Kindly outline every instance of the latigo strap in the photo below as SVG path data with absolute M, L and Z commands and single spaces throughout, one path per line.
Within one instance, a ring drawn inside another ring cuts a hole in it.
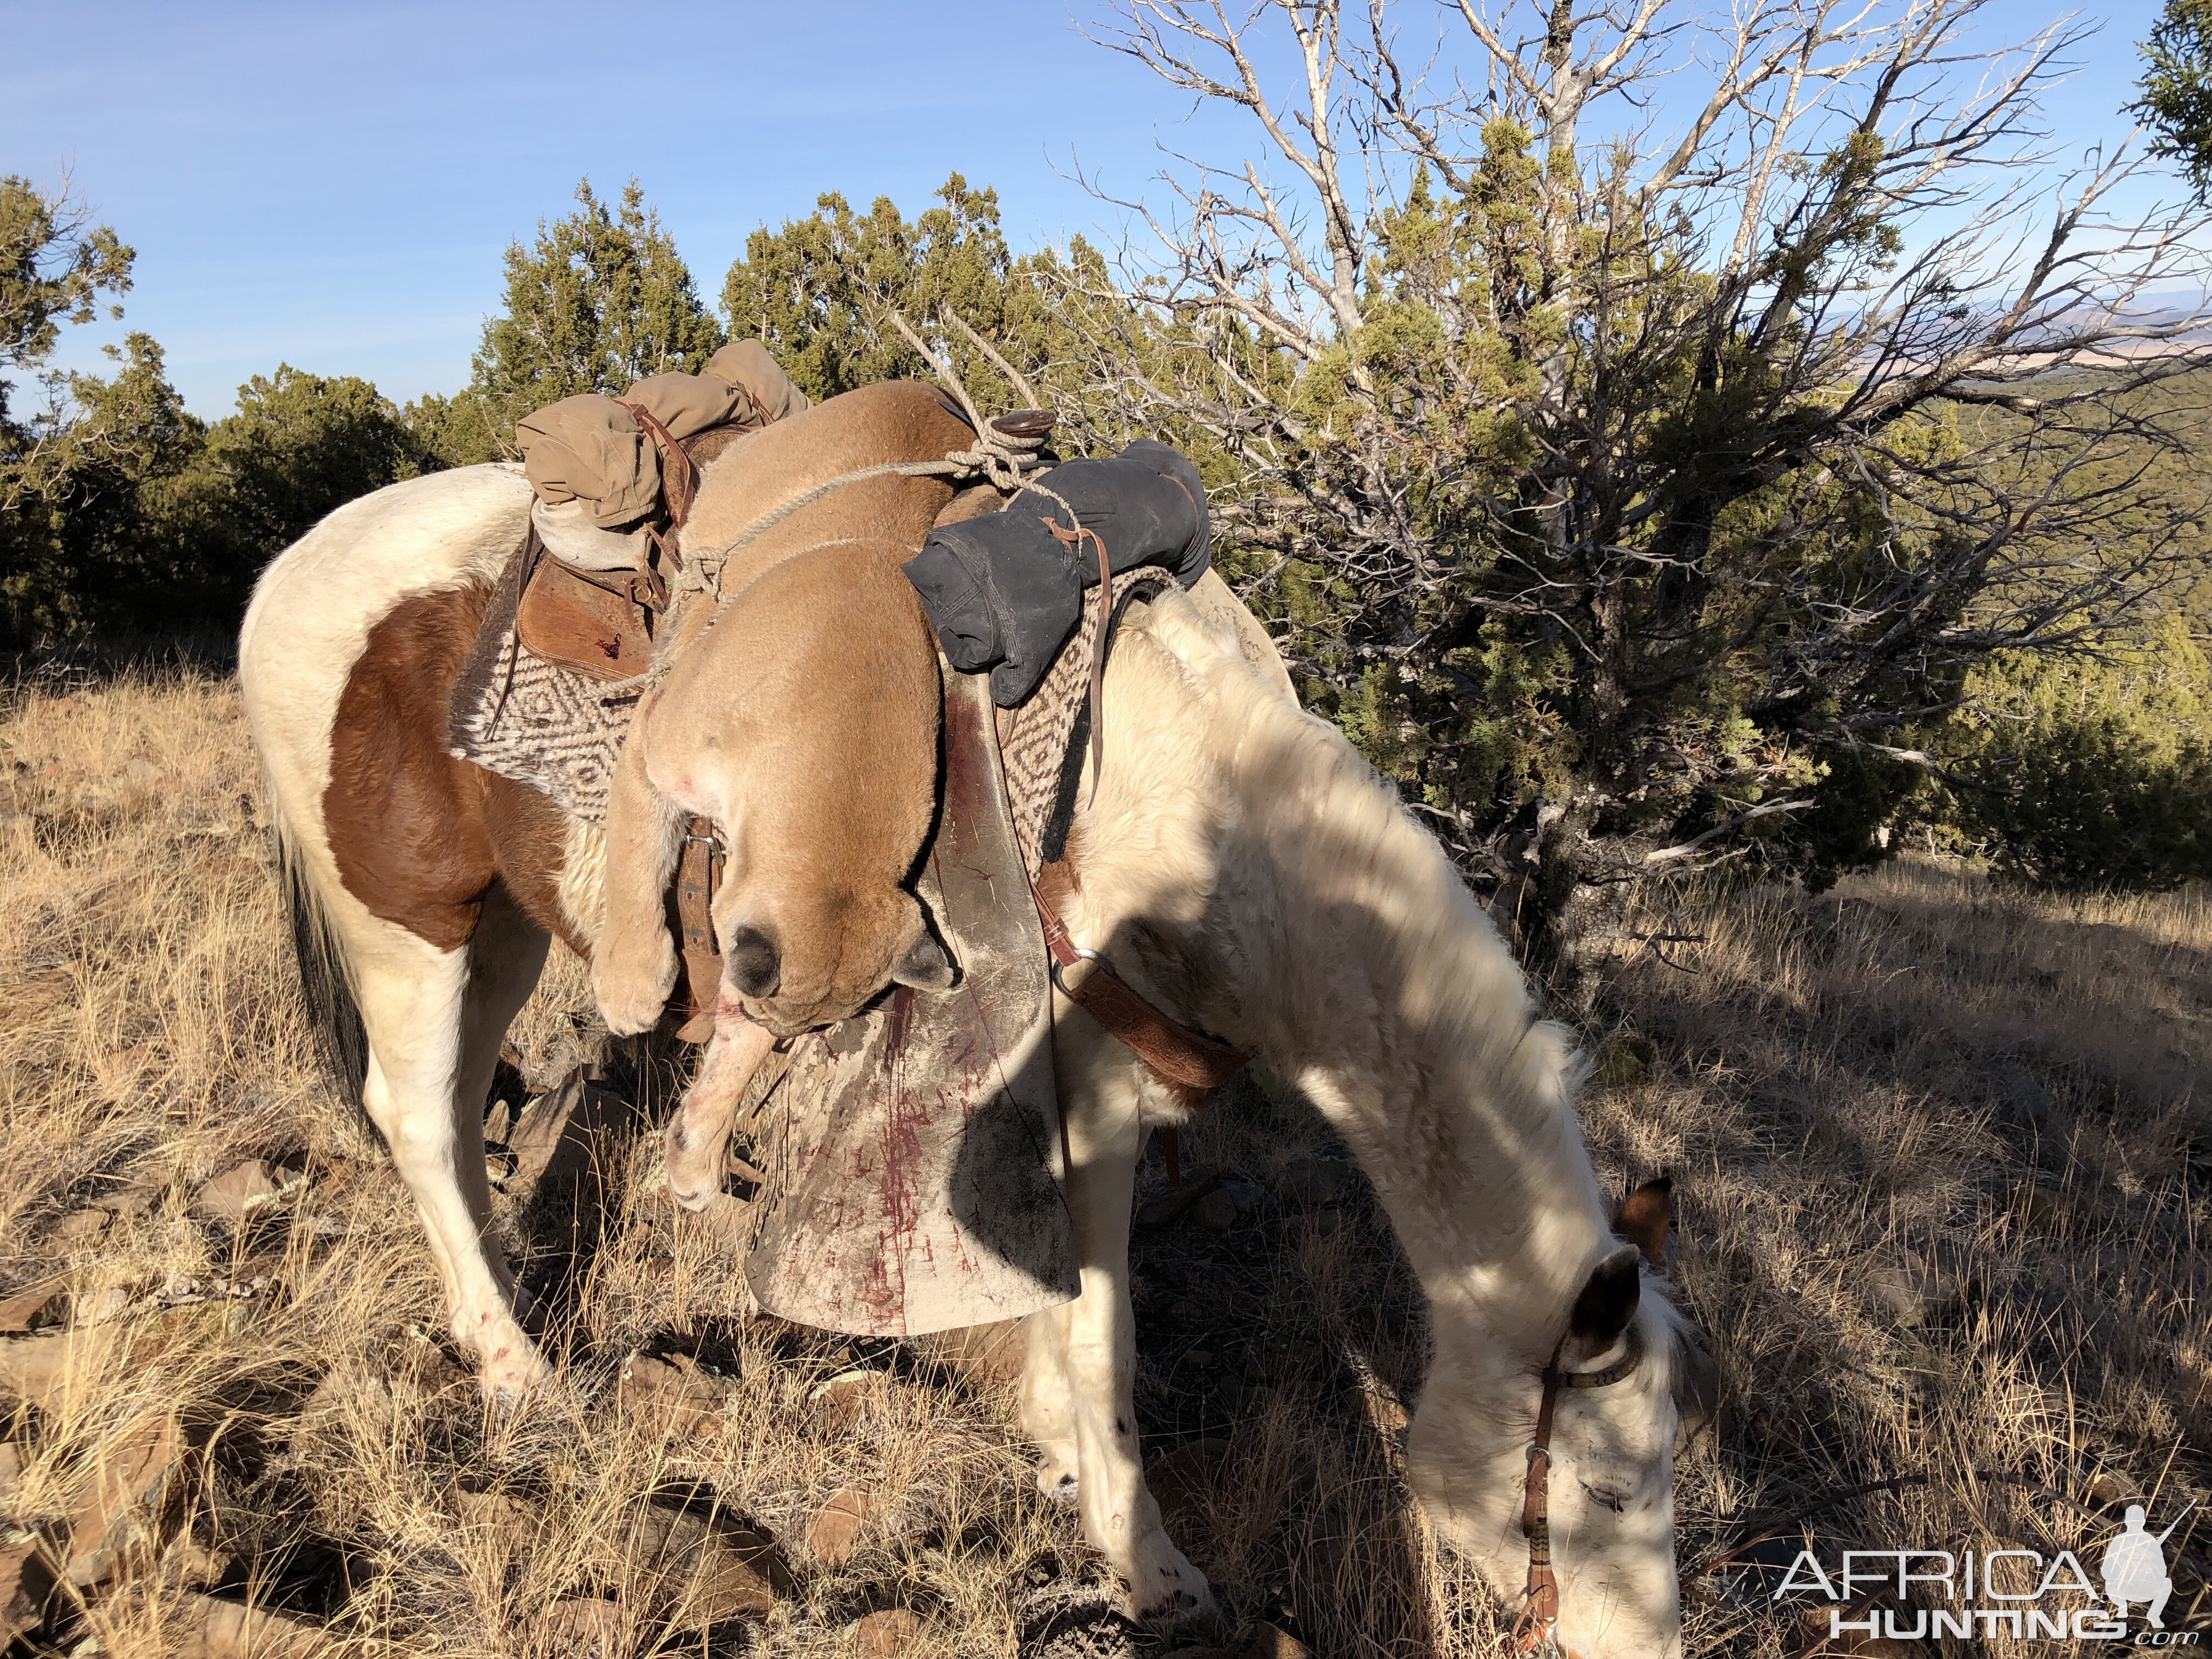
M 671 1006 L 683 1020 L 676 1035 L 684 1042 L 702 1042 L 712 1035 L 721 976 L 721 956 L 710 909 L 724 854 L 709 819 L 697 816 L 688 819 L 673 888 L 674 921 L 680 943 L 684 981 Z
M 1121 979 L 1102 956 L 1078 946 L 1044 891 L 1048 884 L 1065 890 L 1069 878 L 1065 865 L 1047 866 L 1042 881 L 1032 884 L 1032 894 L 1054 966 L 1053 977 L 1058 987 L 1111 1034 L 1138 1054 L 1158 1079 L 1194 1105 L 1242 1068 L 1247 1057 L 1224 1042 L 1196 1031 L 1164 1014 Z

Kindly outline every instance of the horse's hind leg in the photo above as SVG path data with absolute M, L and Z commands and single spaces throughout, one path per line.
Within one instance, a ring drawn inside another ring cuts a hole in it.
M 482 1109 L 502 1032 L 528 992 L 545 950 L 545 940 L 496 886 L 486 898 L 477 936 L 463 947 L 442 951 L 396 925 L 373 921 L 348 948 L 371 1057 L 362 1099 L 416 1206 L 444 1279 L 454 1335 L 479 1357 L 481 1384 L 488 1395 L 516 1399 L 545 1380 L 549 1370 L 514 1316 L 513 1277 L 490 1233 L 490 1203 L 482 1135 Z
M 1150 1619 L 1211 1616 L 1215 1603 L 1204 1577 L 1165 1535 L 1158 1504 L 1145 1486 L 1133 1408 L 1134 1321 L 1129 1288 L 1128 1243 L 1135 1170 L 1145 1133 L 1137 1063 L 1128 1050 L 1070 1004 L 1056 1003 L 1055 1047 L 1068 1145 L 1068 1199 L 1080 1264 L 1081 1296 L 1066 1314 L 1064 1360 L 1069 1417 L 1079 1467 L 1078 1498 L 1087 1537 L 1129 1583 L 1135 1612 Z M 1051 1337 L 1033 1328 L 1030 1354 L 1033 1362 Z
M 516 1308 L 516 1290 L 504 1255 L 491 1234 L 489 1184 L 483 1138 L 483 1111 L 507 1029 L 538 982 L 551 938 L 520 908 L 503 884 L 494 885 L 484 899 L 478 926 L 468 945 L 468 978 L 464 997 L 453 1102 L 456 1172 L 486 1261 L 506 1291 L 509 1308 Z

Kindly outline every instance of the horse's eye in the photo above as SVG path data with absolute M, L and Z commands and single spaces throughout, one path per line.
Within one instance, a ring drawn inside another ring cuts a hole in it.
M 1591 1486 L 1585 1482 L 1578 1482 L 1593 1502 L 1602 1505 L 1617 1514 L 1624 1511 L 1626 1501 L 1624 1496 L 1604 1488 Z

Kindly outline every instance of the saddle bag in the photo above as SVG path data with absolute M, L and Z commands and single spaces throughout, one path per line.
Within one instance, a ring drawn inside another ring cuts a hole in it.
M 526 568 L 515 618 L 516 635 L 526 651 L 594 678 L 613 682 L 641 674 L 650 668 L 655 627 L 665 599 L 655 572 L 589 570 L 562 561 L 546 550 L 533 528 L 526 556 Z

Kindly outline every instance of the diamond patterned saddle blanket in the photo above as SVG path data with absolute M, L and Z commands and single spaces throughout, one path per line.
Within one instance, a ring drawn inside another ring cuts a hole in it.
M 1012 711 L 993 708 L 987 676 L 945 672 L 945 752 L 940 817 L 916 888 L 961 969 L 951 991 L 933 995 L 898 988 L 852 1020 L 797 1038 L 757 1077 L 741 1121 L 767 1178 L 751 1206 L 747 1281 L 763 1308 L 799 1322 L 861 1334 L 907 1335 L 1011 1318 L 1073 1298 L 1079 1287 L 1052 1057 L 1047 957 L 1028 882 L 1063 850 L 1082 758 L 1094 631 L 1079 627 L 1032 696 Z M 448 732 L 454 754 L 542 791 L 570 814 L 598 825 L 634 702 L 603 680 L 534 654 L 518 636 L 516 617 L 531 549 L 510 560 L 451 702 Z M 1169 579 L 1146 568 L 1115 577 L 1115 611 Z

